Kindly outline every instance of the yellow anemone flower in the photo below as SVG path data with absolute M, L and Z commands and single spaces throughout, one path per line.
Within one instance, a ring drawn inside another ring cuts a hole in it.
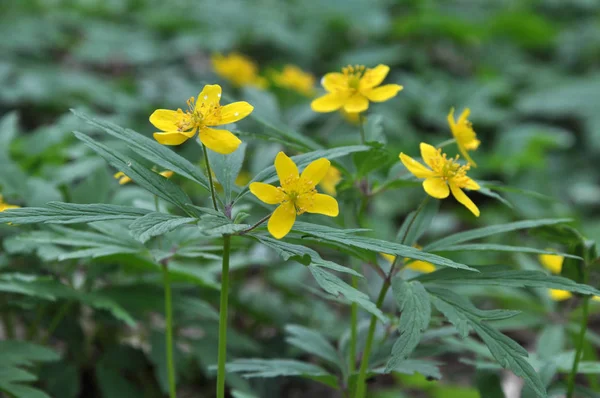
M 563 256 L 551 254 L 543 254 L 538 256 L 540 263 L 549 271 L 554 274 L 559 274 L 561 273 L 564 260 Z
M 388 66 L 380 64 L 376 67 L 367 69 L 363 66 L 348 66 L 342 69 L 342 73 L 336 72 L 326 74 L 321 81 L 322 85 L 328 93 L 321 97 L 314 100 L 311 104 L 312 109 L 317 112 L 331 112 L 336 111 L 342 108 L 349 113 L 358 113 L 367 110 L 369 106 L 369 101 L 374 102 L 383 102 L 393 97 L 404 88 L 401 85 L 391 84 L 380 86 L 390 70 Z
M 4 202 L 3 197 L 4 196 L 0 195 L 0 212 L 4 212 L 6 210 L 20 208 L 20 206 L 8 204 Z
M 572 293 L 568 291 L 556 289 L 549 289 L 549 293 L 552 300 L 557 301 L 563 301 L 568 299 L 572 297 Z
M 216 54 L 211 57 L 212 64 L 216 74 L 228 81 L 236 87 L 251 86 L 262 88 L 266 88 L 267 84 L 266 79 L 258 75 L 258 67 L 256 63 L 248 57 L 239 53 L 235 52 L 225 56 L 221 54 Z
M 163 131 L 154 133 L 154 138 L 162 145 L 179 145 L 191 138 L 198 132 L 200 141 L 208 148 L 218 153 L 227 154 L 234 152 L 242 141 L 229 131 L 221 129 L 213 129 L 209 127 L 223 125 L 236 122 L 244 118 L 252 112 L 253 108 L 249 103 L 242 101 L 222 106 L 220 102 L 222 89 L 219 85 L 206 85 L 196 100 L 192 97 L 187 101 L 188 109 L 185 113 L 180 108 L 176 111 L 163 109 L 156 110 L 150 117 L 150 121 L 154 126 Z
M 336 189 L 337 184 L 341 181 L 342 178 L 340 170 L 331 165 L 329 169 L 319 184 L 323 191 L 331 196 L 335 196 L 337 192 Z
M 274 73 L 273 80 L 278 86 L 293 90 L 305 96 L 312 96 L 315 90 L 314 88 L 315 78 L 312 74 L 305 72 L 297 66 L 291 65 L 285 65 L 281 72 Z
M 406 267 L 412 270 L 423 273 L 430 273 L 435 271 L 436 269 L 434 265 L 428 262 L 420 260 L 413 260 L 408 258 L 404 258 L 404 262 L 407 264 Z M 396 258 L 396 256 L 389 254 L 384 253 L 380 253 L 390 264 L 394 262 Z M 421 249 L 421 247 L 415 244 L 415 248 Z
M 449 196 L 450 191 L 457 200 L 478 217 L 481 214 L 478 208 L 466 194 L 461 190 L 464 188 L 471 190 L 479 190 L 480 186 L 473 180 L 467 176 L 467 172 L 470 168 L 470 164 L 462 166 L 457 162 L 458 157 L 447 159 L 446 154 L 442 154 L 442 150 L 425 143 L 421 143 L 420 146 L 421 155 L 424 161 L 430 168 L 424 166 L 412 158 L 402 153 L 398 156 L 406 168 L 414 175 L 418 178 L 424 178 L 423 187 L 426 193 L 435 198 L 439 199 L 443 199 Z
M 297 216 L 305 212 L 322 214 L 332 217 L 338 216 L 339 211 L 336 199 L 328 195 L 318 193 L 315 187 L 325 176 L 330 166 L 330 161 L 324 158 L 317 159 L 308 165 L 300 175 L 296 164 L 284 152 L 279 152 L 274 163 L 281 185 L 277 187 L 265 183 L 255 182 L 249 185 L 249 189 L 257 198 L 266 203 L 279 205 L 270 217 L 267 228 L 273 237 L 280 239 L 289 233 Z
M 127 184 L 133 180 L 122 172 L 118 172 L 112 176 L 116 179 L 118 179 L 118 183 L 121 185 Z M 174 174 L 173 171 L 166 170 L 159 173 L 157 173 L 166 178 L 169 178 Z
M 452 134 L 455 139 L 460 152 L 463 156 L 473 167 L 477 167 L 477 166 L 468 153 L 468 151 L 476 150 L 480 146 L 480 141 L 477 139 L 475 131 L 473 129 L 472 124 L 468 119 L 471 110 L 467 107 L 461 114 L 457 120 L 454 119 L 454 108 L 451 108 L 447 118 Z

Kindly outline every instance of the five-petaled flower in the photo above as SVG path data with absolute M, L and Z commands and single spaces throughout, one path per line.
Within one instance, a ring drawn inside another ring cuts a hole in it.
M 289 233 L 297 216 L 305 212 L 322 214 L 333 217 L 337 216 L 339 212 L 337 200 L 330 196 L 318 193 L 315 188 L 325 176 L 330 166 L 330 161 L 324 158 L 317 159 L 308 165 L 300 175 L 296 164 L 284 152 L 279 152 L 274 163 L 281 185 L 277 187 L 265 183 L 255 182 L 249 185 L 250 190 L 257 198 L 266 203 L 279 205 L 270 217 L 268 224 L 268 230 L 275 238 L 280 239 Z
M 132 181 L 132 179 L 120 171 L 116 173 L 112 176 L 116 179 L 117 179 L 119 184 L 122 185 L 126 184 Z M 160 175 L 166 178 L 169 178 L 174 174 L 173 171 L 168 170 L 164 170 L 166 171 L 159 172 Z
M 468 119 L 470 112 L 469 108 L 464 109 L 464 110 L 455 122 L 454 115 L 454 108 L 451 109 L 447 117 L 450 128 L 458 146 L 459 150 L 463 156 L 473 167 L 477 167 L 477 166 L 468 153 L 468 151 L 476 150 L 479 146 L 480 142 L 477 138 L 475 131 L 473 129 L 472 124 Z
M 20 208 L 20 206 L 8 204 L 4 202 L 3 197 L 4 196 L 0 195 L 0 212 L 4 212 L 6 210 Z
M 293 90 L 305 96 L 312 96 L 314 92 L 315 77 L 311 74 L 306 72 L 294 65 L 285 65 L 281 72 L 277 72 L 273 74 L 273 80 L 278 86 Z
M 180 108 L 176 111 L 163 109 L 156 110 L 150 117 L 150 121 L 154 126 L 163 131 L 154 133 L 154 138 L 163 145 L 179 145 L 191 138 L 198 132 L 200 141 L 209 149 L 222 154 L 228 154 L 234 152 L 242 141 L 229 131 L 221 129 L 214 129 L 209 127 L 224 125 L 241 120 L 252 112 L 253 108 L 249 103 L 242 101 L 220 106 L 222 88 L 218 85 L 206 85 L 197 99 L 191 98 L 187 101 L 188 110 L 184 112 Z
M 252 86 L 260 88 L 264 88 L 267 86 L 267 82 L 265 78 L 258 75 L 258 67 L 256 63 L 246 56 L 235 52 L 225 56 L 218 54 L 213 55 L 211 59 L 213 67 L 217 75 L 229 81 L 234 87 Z
M 420 143 L 420 149 L 422 158 L 429 168 L 426 167 L 412 158 L 402 153 L 398 156 L 406 168 L 414 175 L 418 178 L 424 178 L 423 187 L 427 194 L 435 198 L 440 199 L 448 197 L 451 190 L 454 197 L 477 217 L 480 215 L 480 211 L 467 195 L 461 190 L 464 188 L 471 190 L 477 190 L 481 188 L 476 182 L 467 176 L 470 165 L 462 165 L 458 163 L 458 155 L 454 158 L 448 159 L 442 151 L 426 143 Z
M 317 112 L 331 112 L 336 111 L 342 108 L 349 113 L 358 113 L 367 110 L 369 106 L 369 101 L 374 102 L 383 102 L 395 96 L 399 91 L 404 88 L 400 85 L 394 84 L 380 85 L 388 74 L 390 67 L 381 64 L 376 67 L 367 69 L 363 66 L 348 66 L 342 69 L 342 73 L 336 72 L 326 74 L 321 81 L 322 85 L 328 93 L 321 97 L 314 100 L 311 104 L 312 109 Z

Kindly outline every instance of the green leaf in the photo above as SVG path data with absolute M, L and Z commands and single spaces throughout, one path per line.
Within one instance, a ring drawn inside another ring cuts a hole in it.
M 225 234 L 234 234 L 246 230 L 252 226 L 245 224 L 235 224 L 229 219 L 221 214 L 217 216 L 217 215 L 208 214 L 200 216 L 200 220 L 198 223 L 198 227 L 204 235 L 213 236 L 221 236 Z
M 84 121 L 103 130 L 112 136 L 122 140 L 126 142 L 132 151 L 153 163 L 167 170 L 170 170 L 197 183 L 207 190 L 209 190 L 209 186 L 207 178 L 199 168 L 186 159 L 176 153 L 170 149 L 147 137 L 130 129 L 126 129 L 109 122 L 90 117 L 78 111 L 72 109 L 71 112 Z
M 211 167 L 215 175 L 217 180 L 222 185 L 225 196 L 225 204 L 231 203 L 232 189 L 235 185 L 235 181 L 242 167 L 244 160 L 246 147 L 246 143 L 242 143 L 237 150 L 230 154 L 226 155 L 220 154 L 213 151 L 208 151 L 208 155 Z
M 541 271 L 534 271 L 512 270 L 506 267 L 488 266 L 483 266 L 476 268 L 481 272 L 477 273 L 466 272 L 458 270 L 444 269 L 438 270 L 432 273 L 419 276 L 415 279 L 423 283 L 434 283 L 438 285 L 472 285 L 489 286 L 494 285 L 516 287 L 529 287 L 559 289 L 582 294 L 591 295 L 600 295 L 600 291 L 590 286 L 582 284 L 578 284 L 572 280 L 562 277 L 553 275 L 549 275 Z
M 400 335 L 393 346 L 391 356 L 386 366 L 386 370 L 390 371 L 395 368 L 403 361 L 407 359 L 417 346 L 421 338 L 423 333 L 427 328 L 429 324 L 431 315 L 431 306 L 428 295 L 423 285 L 417 282 L 408 282 L 399 277 L 395 277 L 392 281 L 392 288 L 396 302 L 401 313 L 399 324 L 399 329 Z
M 369 373 L 378 374 L 385 374 L 390 372 L 411 375 L 418 373 L 428 378 L 435 379 L 441 379 L 442 376 L 438 367 L 441 363 L 440 362 L 418 359 L 407 359 L 399 362 L 392 368 L 389 369 L 381 367 L 381 368 L 374 369 Z
M 357 178 L 361 178 L 366 176 L 373 171 L 387 166 L 391 163 L 397 160 L 397 155 L 395 155 L 382 148 L 371 148 L 369 151 L 359 152 L 353 155 L 353 160 L 357 170 Z
M 191 214 L 188 205 L 192 203 L 187 194 L 178 186 L 168 179 L 153 171 L 149 170 L 134 160 L 131 156 L 127 156 L 98 142 L 86 135 L 79 132 L 74 132 L 74 135 L 86 145 L 96 152 L 112 165 L 118 170 L 123 172 L 134 181 L 149 192 L 177 206 L 185 212 Z
M 439 250 L 455 244 L 485 237 L 498 234 L 524 229 L 534 228 L 543 226 L 563 223 L 571 221 L 571 219 L 542 219 L 538 220 L 528 220 L 479 228 L 457 233 L 446 237 L 426 245 L 423 249 L 424 251 Z
M 424 234 L 431 224 L 432 221 L 438 212 L 440 204 L 440 201 L 436 200 L 430 200 L 426 197 L 426 202 L 420 212 L 417 214 L 416 210 L 408 214 L 401 226 L 397 234 L 396 239 L 403 244 L 409 246 L 413 246 L 417 243 L 419 238 Z
M 300 170 L 307 166 L 311 162 L 320 158 L 325 158 L 330 160 L 345 156 L 349 154 L 369 150 L 370 146 L 358 145 L 353 146 L 348 146 L 340 147 L 324 150 L 318 150 L 300 155 L 292 156 L 291 158 Z M 253 182 L 261 182 L 270 183 L 276 181 L 278 177 L 274 166 L 269 166 L 255 176 L 247 186 L 243 188 L 236 199 L 236 201 L 249 192 L 249 184 Z
M 18 115 L 16 111 L 5 114 L 0 120 L 0 154 L 4 155 L 8 155 L 8 151 L 10 147 L 10 144 L 14 138 L 17 134 L 18 128 Z
M 376 316 L 383 322 L 387 324 L 387 320 L 384 315 L 369 298 L 368 296 L 344 282 L 343 280 L 336 276 L 319 267 L 309 266 L 308 268 L 319 285 L 327 292 L 337 297 L 340 295 L 344 296 L 348 301 L 356 303 L 367 311 Z
M 449 259 L 429 253 L 424 252 L 413 247 L 368 237 L 357 236 L 342 229 L 333 228 L 319 225 L 302 222 L 296 222 L 293 227 L 293 231 L 302 233 L 319 238 L 318 241 L 331 242 L 336 242 L 348 246 L 359 248 L 378 253 L 386 253 L 408 258 L 426 261 L 439 266 L 464 269 L 474 271 L 476 270 L 463 264 L 457 263 Z
M 156 236 L 162 235 L 175 229 L 183 225 L 198 221 L 198 219 L 194 218 L 176 216 L 157 212 L 150 213 L 136 220 L 130 224 L 129 228 L 134 238 L 143 243 Z
M 336 389 L 338 388 L 337 379 L 334 375 L 330 374 L 322 368 L 316 365 L 293 360 L 283 359 L 238 359 L 226 364 L 226 371 L 234 373 L 239 373 L 244 377 L 249 378 L 253 378 L 257 377 L 264 378 L 297 376 L 317 381 Z
M 446 252 L 449 251 L 483 251 L 506 252 L 522 253 L 541 254 L 547 254 L 558 255 L 570 258 L 581 259 L 581 257 L 574 255 L 553 251 L 520 246 L 515 246 L 498 244 L 478 243 L 471 244 L 467 244 L 446 246 L 441 249 L 430 250 L 433 252 L 442 251 Z
M 290 335 L 286 338 L 286 342 L 310 354 L 315 355 L 327 361 L 336 366 L 341 370 L 344 366 L 338 353 L 331 343 L 321 334 L 317 330 L 310 329 L 297 325 L 286 325 L 285 330 Z
M 11 209 L 0 213 L 0 223 L 10 222 L 17 224 L 27 224 L 46 223 L 55 224 L 88 223 L 97 221 L 114 220 L 133 220 L 148 214 L 150 211 L 143 209 L 123 206 L 104 204 L 74 204 L 59 202 L 49 202 L 46 208 L 27 207 L 15 209 Z

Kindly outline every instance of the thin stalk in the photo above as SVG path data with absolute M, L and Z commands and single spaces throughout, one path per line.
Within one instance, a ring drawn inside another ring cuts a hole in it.
M 253 225 L 246 229 L 237 233 L 237 235 L 243 235 L 255 229 L 268 220 L 272 215 L 272 213 L 271 213 L 266 216 Z
M 225 371 L 227 339 L 227 319 L 228 301 L 229 279 L 230 236 L 231 235 L 223 235 L 223 248 L 222 271 L 221 281 L 219 329 L 218 348 L 218 362 L 217 385 L 217 398 L 225 398 Z
M 218 209 L 215 190 L 212 176 L 212 172 L 209 161 L 207 150 L 205 145 L 202 145 L 203 150 L 204 154 L 206 168 L 209 181 L 212 200 L 214 208 L 214 209 L 218 211 Z
M 444 141 L 437 145 L 436 144 L 436 148 L 442 148 L 446 146 L 456 142 L 457 141 L 453 138 Z
M 154 203 L 156 212 L 160 212 L 159 200 L 158 196 L 154 195 Z
M 166 330 L 165 338 L 168 374 L 169 392 L 169 398 L 176 398 L 176 390 L 175 371 L 173 355 L 173 322 L 172 303 L 171 288 L 168 268 L 168 264 L 163 264 L 162 268 L 163 272 L 163 279 L 165 300 Z
M 585 341 L 585 337 L 588 321 L 588 311 L 590 296 L 586 296 L 583 300 L 581 324 L 580 328 L 580 332 L 578 337 L 576 353 L 573 363 L 571 371 L 569 376 L 567 394 L 567 398 L 573 398 L 574 395 L 575 381 L 578 370 L 579 363 L 581 359 L 583 347 Z
M 365 118 L 364 117 L 361 112 L 361 114 L 359 114 L 359 128 L 361 143 L 362 144 L 364 145 L 366 142 L 365 132 L 364 127 L 364 122 Z
M 50 338 L 52 334 L 59 325 L 62 320 L 66 315 L 73 303 L 68 301 L 61 306 L 59 310 L 52 319 L 49 326 L 46 334 L 43 338 L 41 342 L 42 346 L 46 344 Z
M 7 310 L 2 312 L 2 322 L 4 327 L 4 331 L 6 336 L 9 340 L 14 339 L 15 335 L 14 324 L 14 320 L 12 314 L 8 308 L 6 309 Z
M 358 306 L 355 302 L 351 302 L 351 333 L 350 337 L 349 358 L 349 374 L 352 375 L 356 369 L 357 348 L 358 310 Z M 352 274 L 351 279 L 352 287 L 358 288 L 358 277 Z

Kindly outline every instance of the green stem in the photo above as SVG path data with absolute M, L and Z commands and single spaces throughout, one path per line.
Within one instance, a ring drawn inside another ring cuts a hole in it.
M 357 345 L 358 311 L 358 306 L 355 302 L 351 302 L 351 333 L 350 337 L 349 358 L 349 374 L 352 375 L 356 368 L 356 360 L 357 356 L 356 351 Z M 358 288 L 358 277 L 354 275 L 351 276 L 352 287 Z
M 173 355 L 173 320 L 172 305 L 171 288 L 168 268 L 167 264 L 163 264 L 162 268 L 163 272 L 163 279 L 165 299 L 166 329 L 165 337 L 168 373 L 169 393 L 170 398 L 176 398 L 176 390 L 175 371 Z
M 444 141 L 436 146 L 436 148 L 442 148 L 446 146 L 456 142 L 457 141 L 453 138 Z
M 160 212 L 159 200 L 158 196 L 154 195 L 154 203 L 156 212 Z
M 359 114 L 359 128 L 361 143 L 362 144 L 364 145 L 366 142 L 365 132 L 364 127 L 364 122 L 365 118 L 364 117 L 361 112 L 361 114 Z
M 66 315 L 72 304 L 72 302 L 67 301 L 61 306 L 59 310 L 52 319 L 49 326 L 46 334 L 41 342 L 42 345 L 46 344 L 55 330 L 60 324 L 62 320 Z
M 225 375 L 227 327 L 228 294 L 229 286 L 229 267 L 230 245 L 230 235 L 223 235 L 223 251 L 222 270 L 221 281 L 219 329 L 218 348 L 218 362 L 217 385 L 217 398 L 225 398 Z
M 579 363 L 582 355 L 583 346 L 585 341 L 585 337 L 588 321 L 588 311 L 590 296 L 586 296 L 583 300 L 584 300 L 583 304 L 580 331 L 577 343 L 577 348 L 574 360 L 570 374 L 568 382 L 567 398 L 572 398 L 574 393 L 576 375 L 577 375 Z
M 8 308 L 6 309 L 7 310 L 2 312 L 2 321 L 4 328 L 4 329 L 6 336 L 9 340 L 14 339 L 15 335 L 14 324 L 14 322 L 12 314 Z
M 207 150 L 205 145 L 202 145 L 205 161 L 210 187 L 211 194 L 213 205 L 215 210 L 218 210 L 214 185 L 212 176 L 212 172 L 209 161 Z

